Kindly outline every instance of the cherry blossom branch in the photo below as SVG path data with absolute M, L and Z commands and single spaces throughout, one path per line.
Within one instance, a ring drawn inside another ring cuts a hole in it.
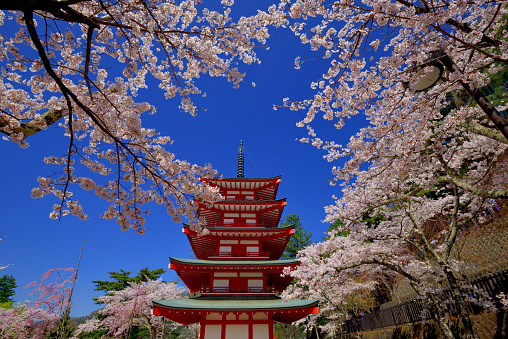
M 63 117 L 69 113 L 65 110 L 61 109 L 51 109 L 38 117 L 26 122 L 20 123 L 20 127 L 14 128 L 12 132 L 8 132 L 4 129 L 10 124 L 0 117 L 0 132 L 5 134 L 9 136 L 15 133 L 23 133 L 23 139 L 24 139 L 41 131 L 52 125 Z
M 370 259 L 366 259 L 347 265 L 337 268 L 337 272 L 366 265 L 370 265 L 374 264 L 386 267 L 393 271 L 398 273 L 413 282 L 418 283 L 421 281 L 418 278 L 403 270 L 401 266 L 396 264 L 375 258 Z
M 492 58 L 492 60 L 506 64 L 508 64 L 508 59 L 503 58 L 490 53 L 479 47 L 471 44 L 458 37 L 454 35 L 449 33 L 441 28 L 439 25 L 435 25 L 431 24 L 432 25 L 428 25 L 433 28 L 437 31 L 450 38 L 457 41 L 471 49 L 479 52 L 487 57 Z
M 461 188 L 471 192 L 474 194 L 484 198 L 503 199 L 508 199 L 508 189 L 482 189 L 474 186 L 466 182 L 457 179 L 452 177 L 441 176 L 436 179 L 440 183 L 452 183 L 457 186 Z
M 427 250 L 431 253 L 435 260 L 441 265 L 445 264 L 442 260 L 442 259 L 434 249 L 434 248 L 430 243 L 424 233 L 419 223 L 411 212 L 410 209 L 410 204 L 408 204 L 405 209 L 407 215 L 411 221 L 414 227 L 415 232 L 417 233 L 424 245 L 426 249 Z M 424 258 L 428 265 L 429 263 L 428 258 Z
M 508 144 L 508 139 L 497 129 L 490 128 L 473 122 L 472 121 L 468 121 L 462 125 L 467 131 L 480 135 L 487 137 L 505 144 Z
M 388 205 L 392 204 L 396 202 L 403 201 L 416 194 L 422 190 L 421 187 L 417 187 L 407 192 L 394 198 L 389 199 L 373 204 L 367 206 L 366 211 L 369 212 L 379 207 Z
M 458 222 L 457 218 L 459 210 L 460 199 L 456 184 L 453 188 L 454 197 L 454 201 L 453 210 L 451 215 L 450 226 L 450 230 L 447 238 L 445 242 L 446 246 L 445 250 L 442 254 L 444 263 L 447 263 L 450 254 L 455 242 L 458 232 Z

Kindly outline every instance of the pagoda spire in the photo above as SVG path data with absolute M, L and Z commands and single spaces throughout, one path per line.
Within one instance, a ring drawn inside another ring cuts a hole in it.
M 244 178 L 244 161 L 243 146 L 243 142 L 241 139 L 240 144 L 238 156 L 238 163 L 237 174 L 237 178 Z

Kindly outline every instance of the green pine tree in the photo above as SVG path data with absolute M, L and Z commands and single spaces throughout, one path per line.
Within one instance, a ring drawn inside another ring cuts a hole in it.
M 312 243 L 312 233 L 310 232 L 307 233 L 303 227 L 301 220 L 298 214 L 290 214 L 285 217 L 284 221 L 279 224 L 279 227 L 283 227 L 287 226 L 294 225 L 294 233 L 291 237 L 282 255 L 282 259 L 295 259 L 297 255 L 298 251 L 302 250 L 308 246 Z
M 11 275 L 5 275 L 1 277 L 0 278 L 0 303 L 2 304 L 11 305 L 14 301 L 11 297 L 15 295 L 15 289 L 17 286 L 15 282 L 15 278 Z
M 130 277 L 131 271 L 125 271 L 121 269 L 120 272 L 107 272 L 112 280 L 108 280 L 104 281 L 100 280 L 92 281 L 95 285 L 94 290 L 106 292 L 111 291 L 119 291 L 124 289 L 128 287 L 130 282 L 138 283 L 144 281 L 142 282 L 159 279 L 161 275 L 167 271 L 161 268 L 155 270 L 151 270 L 147 267 L 140 270 L 136 276 Z

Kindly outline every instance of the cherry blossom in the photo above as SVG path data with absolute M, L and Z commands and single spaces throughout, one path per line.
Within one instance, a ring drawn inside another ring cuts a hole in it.
M 4 309 L 0 308 L 0 336 L 3 338 L 31 338 L 36 339 L 43 338 L 53 327 L 58 325 L 62 315 L 68 307 L 71 307 L 69 296 L 75 272 L 74 268 L 55 268 L 46 272 L 41 279 L 30 283 L 25 288 L 33 288 L 29 295 L 35 299 L 33 301 L 22 304 L 10 309 Z
M 164 300 L 179 299 L 183 298 L 183 293 L 188 291 L 185 288 L 179 287 L 174 283 L 170 282 L 163 282 L 160 278 L 159 280 L 136 283 L 130 283 L 130 286 L 123 290 L 117 291 L 110 291 L 110 295 L 98 297 L 98 301 L 107 305 L 98 312 L 101 320 L 97 319 L 92 319 L 79 326 L 74 335 L 77 336 L 81 333 L 94 331 L 100 329 L 109 329 L 108 336 L 116 337 L 126 335 L 133 326 L 144 327 L 149 330 L 151 338 L 156 338 L 166 329 L 176 328 L 176 323 L 168 322 L 161 316 L 152 315 L 152 300 Z
M 255 45 L 264 44 L 268 36 L 268 26 L 280 26 L 285 20 L 279 11 L 261 12 L 251 17 L 241 17 L 237 23 L 231 20 L 232 1 L 223 1 L 220 7 L 211 10 L 194 0 L 173 1 L 95 0 L 54 0 L 39 2 L 21 0 L 0 4 L 0 23 L 3 27 L 0 37 L 0 61 L 3 70 L 0 79 L 0 132 L 5 133 L 4 139 L 18 143 L 22 148 L 27 147 L 31 135 L 42 132 L 50 126 L 59 126 L 69 139 L 66 154 L 46 156 L 45 163 L 61 168 L 54 175 L 38 177 L 39 186 L 31 191 L 34 198 L 53 194 L 59 201 L 49 216 L 58 220 L 64 215 L 73 215 L 83 220 L 89 217 L 71 189 L 78 186 L 95 194 L 110 204 L 101 217 L 116 220 L 123 230 L 131 228 L 143 234 L 147 203 L 154 202 L 165 207 L 174 222 L 180 222 L 182 216 L 189 218 L 191 226 L 198 228 L 193 198 L 212 202 L 220 197 L 215 189 L 199 184 L 199 178 L 217 174 L 209 165 L 198 166 L 179 159 L 168 150 L 172 139 L 142 125 L 143 116 L 157 113 L 157 108 L 146 102 L 138 102 L 135 97 L 147 87 L 147 77 L 154 77 L 166 99 L 179 98 L 181 110 L 194 116 L 198 111 L 191 98 L 206 95 L 196 86 L 195 79 L 204 75 L 227 78 L 235 88 L 242 84 L 245 75 L 235 65 L 239 62 L 247 64 L 260 62 L 254 50 Z
M 305 110 L 305 117 L 296 125 L 308 128 L 308 136 L 300 140 L 326 151 L 325 160 L 334 163 L 332 185 L 339 185 L 341 192 L 334 199 L 336 204 L 325 207 L 327 223 L 340 219 L 344 224 L 324 242 L 313 245 L 301 252 L 301 266 L 295 272 L 287 272 L 299 280 L 285 295 L 289 298 L 321 298 L 323 315 L 333 311 L 336 318 L 345 317 L 343 306 L 356 294 L 376 287 L 381 276 L 388 274 L 407 281 L 421 298 L 447 338 L 454 338 L 450 316 L 456 311 L 463 321 L 465 332 L 463 339 L 476 337 L 464 305 L 466 297 L 461 289 L 468 266 L 452 257 L 452 249 L 457 238 L 475 224 L 492 199 L 507 199 L 507 140 L 486 116 L 486 112 L 465 95 L 465 87 L 478 89 L 489 84 L 490 76 L 508 65 L 506 33 L 506 2 L 426 1 L 413 2 L 404 0 L 326 1 L 281 1 L 279 8 L 286 8 L 288 22 L 296 35 L 322 58 L 330 60 L 330 67 L 310 85 L 315 91 L 314 98 L 297 101 L 285 98 L 282 105 L 296 111 Z M 459 70 L 445 70 L 443 78 L 433 87 L 418 93 L 413 86 L 422 73 L 428 72 L 436 51 L 453 61 Z M 353 134 L 345 146 L 333 140 L 323 140 L 317 132 L 319 126 L 330 121 L 336 129 L 348 128 L 348 118 L 357 115 L 366 116 L 366 126 Z M 452 300 L 441 300 L 436 293 L 450 288 Z M 477 301 L 490 309 L 492 301 L 478 297 Z M 296 59 L 296 67 L 303 67 L 312 60 Z M 507 108 L 505 100 L 497 108 L 498 112 Z M 327 330 L 337 330 L 334 322 L 327 325 Z

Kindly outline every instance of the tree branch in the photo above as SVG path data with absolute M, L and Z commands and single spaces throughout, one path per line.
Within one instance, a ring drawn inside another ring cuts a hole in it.
M 23 139 L 24 139 L 45 129 L 37 126 L 38 124 L 35 119 L 20 124 L 20 127 L 16 128 L 10 133 L 5 131 L 4 127 L 8 126 L 8 123 L 4 120 L 0 118 L 0 132 L 1 132 L 9 136 L 14 133 L 23 133 Z M 58 110 L 54 109 L 50 109 L 50 110 L 40 116 L 42 120 L 44 120 L 46 126 L 50 126 L 59 120 L 68 113 L 67 111 L 62 109 Z
M 452 183 L 461 188 L 471 192 L 479 196 L 484 198 L 503 199 L 508 199 L 508 189 L 494 189 L 490 190 L 478 188 L 466 182 L 464 182 L 454 178 L 442 176 L 437 178 L 438 183 Z
M 467 122 L 462 125 L 467 131 L 480 135 L 487 137 L 505 144 L 508 144 L 508 141 L 501 132 L 497 129 L 495 129 L 483 126 L 479 124 L 470 121 L 468 122 Z

